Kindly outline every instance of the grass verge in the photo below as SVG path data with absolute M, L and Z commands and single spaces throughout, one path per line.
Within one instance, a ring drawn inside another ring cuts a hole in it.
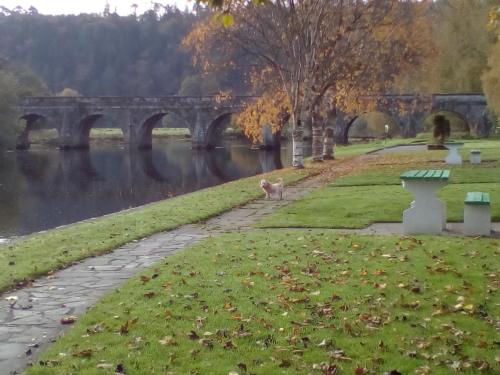
M 161 231 L 172 229 L 185 224 L 200 221 L 257 198 L 263 194 L 258 187 L 258 182 L 262 176 L 254 176 L 144 206 L 140 208 L 130 210 L 23 237 L 10 243 L 0 246 L 0 292 L 21 285 L 36 277 L 58 268 L 62 268 L 87 257 L 101 254 L 127 243 Z M 272 180 L 279 176 L 287 183 L 295 182 L 320 171 L 321 166 L 312 166 L 302 170 L 285 169 L 269 173 L 268 175 Z
M 27 370 L 27 374 L 113 374 L 117 368 L 131 374 L 331 374 L 337 373 L 378 374 L 394 371 L 404 374 L 499 373 L 495 321 L 498 317 L 498 269 L 490 262 L 499 255 L 498 242 L 485 239 L 426 237 L 411 238 L 343 235 L 321 231 L 279 231 L 275 230 L 233 234 L 211 239 L 168 258 L 163 262 L 128 281 L 122 288 L 111 293 L 79 320 L 75 326 L 43 354 L 41 364 Z
M 281 208 L 258 223 L 260 228 L 281 228 L 285 227 L 306 228 L 363 228 L 375 222 L 401 222 L 403 211 L 410 206 L 412 195 L 400 186 L 386 185 L 372 186 L 326 187 L 313 192 L 306 197 Z M 481 191 L 490 192 L 492 204 L 492 221 L 500 221 L 500 183 L 482 183 L 480 184 L 449 184 L 438 193 L 438 197 L 445 202 L 447 209 L 447 221 L 458 222 L 463 220 L 464 199 L 467 192 L 474 191 Z
M 376 222 L 401 222 L 404 209 L 409 208 L 412 196 L 408 191 L 402 188 L 399 176 L 403 171 L 413 169 L 451 169 L 450 184 L 439 191 L 438 196 L 446 203 L 448 221 L 463 221 L 464 198 L 467 192 L 474 191 L 489 192 L 491 196 L 493 221 L 500 221 L 500 178 L 497 170 L 500 165 L 498 161 L 474 165 L 450 166 L 443 163 L 442 158 L 436 159 L 441 153 L 445 155 L 447 151 L 427 151 L 422 153 L 385 155 L 361 169 L 334 181 L 329 185 L 310 194 L 304 198 L 282 208 L 258 223 L 258 227 L 269 228 L 298 227 L 325 228 L 361 228 Z M 472 149 L 479 145 L 488 146 L 492 156 L 500 160 L 500 141 L 472 141 L 466 144 Z

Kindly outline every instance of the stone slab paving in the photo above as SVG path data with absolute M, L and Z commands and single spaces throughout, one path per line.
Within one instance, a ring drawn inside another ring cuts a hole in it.
M 36 280 L 32 286 L 0 296 L 0 375 L 15 374 L 22 372 L 24 368 L 35 361 L 39 353 L 69 326 L 60 324 L 63 316 L 80 316 L 107 293 L 117 288 L 128 279 L 141 270 L 170 255 L 198 241 L 227 231 L 246 230 L 264 216 L 269 214 L 278 208 L 307 194 L 325 182 L 319 177 L 313 177 L 290 187 L 286 187 L 283 201 L 259 199 L 201 223 L 186 225 L 177 229 L 152 236 L 123 246 L 110 253 L 100 256 L 86 259 L 66 269 L 56 272 L 52 275 Z M 7 297 L 16 297 L 15 301 L 8 301 Z

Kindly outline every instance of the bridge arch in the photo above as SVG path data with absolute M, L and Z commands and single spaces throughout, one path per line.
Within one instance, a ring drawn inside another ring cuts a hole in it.
M 424 130 L 428 130 L 432 131 L 433 127 L 433 119 L 438 115 L 444 115 L 450 122 L 452 127 L 451 132 L 463 131 L 466 135 L 470 135 L 472 129 L 471 128 L 469 120 L 467 116 L 458 111 L 451 109 L 443 109 L 435 108 L 422 119 L 422 127 Z M 455 123 L 455 127 L 453 123 L 458 121 L 462 122 L 461 129 L 458 129 Z
M 76 147 L 87 148 L 89 147 L 90 132 L 92 128 L 99 119 L 103 118 L 104 114 L 100 113 L 90 114 L 90 115 L 86 116 L 79 121 L 77 129 L 77 136 L 79 140 L 79 144 L 75 145 Z
M 377 109 L 361 113 L 353 118 L 348 125 L 348 137 L 351 138 L 355 137 L 358 138 L 381 138 L 385 136 L 385 124 L 389 125 L 389 136 L 399 135 L 401 131 L 398 117 L 389 111 L 381 109 Z
M 33 112 L 28 112 L 19 117 L 19 120 L 24 120 L 26 124 L 23 130 L 18 136 L 16 143 L 16 149 L 24 150 L 30 148 L 30 134 L 33 130 L 46 129 L 56 129 L 60 136 L 60 129 L 57 124 L 52 121 L 50 117 L 45 114 Z
M 207 131 L 206 136 L 207 148 L 213 148 L 216 146 L 222 135 L 222 134 L 230 123 L 231 117 L 233 114 L 232 112 L 228 112 L 220 115 L 213 120 L 209 125 Z
M 161 121 L 168 113 L 167 111 L 161 111 L 147 114 L 140 122 L 139 127 L 136 131 L 135 138 L 138 148 L 143 149 L 152 148 L 152 134 L 153 128 L 158 126 Z

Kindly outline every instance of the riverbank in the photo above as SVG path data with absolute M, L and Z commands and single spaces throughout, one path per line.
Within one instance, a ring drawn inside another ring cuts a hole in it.
M 0 292 L 29 284 L 35 278 L 55 270 L 60 269 L 87 257 L 102 254 L 122 245 L 158 232 L 172 229 L 182 225 L 203 220 L 262 196 L 262 192 L 258 187 L 258 181 L 263 177 L 273 180 L 281 176 L 288 185 L 320 172 L 329 166 L 331 162 L 311 164 L 304 170 L 287 169 L 279 170 L 266 174 L 242 179 L 210 188 L 201 190 L 137 208 L 124 211 L 21 237 L 11 242 L 0 245 Z M 351 146 L 338 147 L 335 154 L 339 158 L 345 158 L 375 150 L 387 144 L 379 141 L 367 144 L 359 144 Z M 387 145 L 399 143 L 402 140 L 391 140 Z
M 248 202 L 261 196 L 262 192 L 258 187 L 259 180 L 264 177 L 274 181 L 278 176 L 284 179 L 286 185 L 320 172 L 321 166 L 311 166 L 303 170 L 287 169 L 279 170 L 263 175 L 246 178 L 132 209 L 81 222 L 19 238 L 10 243 L 0 245 L 0 291 L 22 286 L 30 283 L 32 279 L 57 269 L 63 268 L 79 260 L 104 253 L 126 243 L 163 231 L 172 229 L 184 224 L 201 221 L 237 206 Z

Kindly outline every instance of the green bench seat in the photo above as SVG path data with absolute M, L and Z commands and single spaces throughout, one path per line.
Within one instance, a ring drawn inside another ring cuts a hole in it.
M 479 192 L 467 192 L 465 200 L 465 204 L 476 205 L 490 205 L 490 195 L 489 193 Z
M 407 171 L 400 175 L 400 178 L 404 180 L 448 180 L 450 176 L 450 170 L 411 170 Z

